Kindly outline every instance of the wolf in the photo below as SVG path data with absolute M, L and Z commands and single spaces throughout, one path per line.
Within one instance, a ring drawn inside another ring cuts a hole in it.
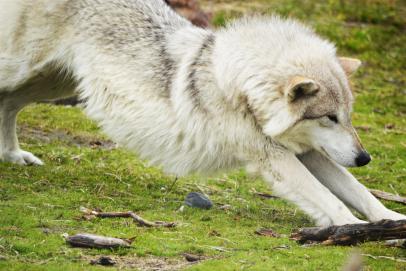
M 20 149 L 16 133 L 16 115 L 23 107 L 33 102 L 70 96 L 76 92 L 84 102 L 84 111 L 115 141 L 171 174 L 208 173 L 240 167 L 245 167 L 262 175 L 272 188 L 275 194 L 296 204 L 321 226 L 363 222 L 351 213 L 349 207 L 354 208 L 371 221 L 386 219 L 406 219 L 403 215 L 387 209 L 361 184 L 344 167 L 364 166 L 372 159 L 362 145 L 351 123 L 351 113 L 354 100 L 348 78 L 362 64 L 359 60 L 337 56 L 335 46 L 319 36 L 311 29 L 294 20 L 277 17 L 257 17 L 240 19 L 216 31 L 196 27 L 175 13 L 162 0 L 14 0 L 0 0 L 0 156 L 3 161 L 24 165 L 43 165 L 42 161 L 31 153 Z

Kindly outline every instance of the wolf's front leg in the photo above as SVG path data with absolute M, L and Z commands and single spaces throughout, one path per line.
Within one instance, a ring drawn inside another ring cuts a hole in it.
M 299 158 L 312 174 L 338 197 L 347 204 L 366 216 L 371 221 L 377 221 L 383 219 L 390 219 L 397 220 L 406 219 L 406 216 L 395 212 L 388 209 L 371 194 L 365 186 L 358 182 L 348 170 L 316 151 L 312 151 L 303 155 L 299 156 Z
M 266 181 L 270 183 L 276 195 L 291 201 L 296 204 L 316 221 L 317 224 L 321 226 L 350 224 L 353 223 L 361 223 L 362 221 L 355 217 L 345 205 L 313 176 L 294 154 L 287 152 L 268 161 L 266 166 L 260 170 Z
M 21 107 L 18 105 L 17 101 L 13 101 L 6 98 L 0 96 L 0 160 L 17 164 L 24 165 L 32 164 L 37 165 L 42 165 L 43 163 L 41 160 L 29 152 L 24 151 L 19 148 L 18 140 L 16 133 L 16 120 L 17 114 Z

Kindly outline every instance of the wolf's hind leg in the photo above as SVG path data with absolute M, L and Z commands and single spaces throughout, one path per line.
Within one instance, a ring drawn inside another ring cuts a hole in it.
M 377 221 L 383 219 L 390 219 L 397 220 L 406 219 L 406 216 L 395 212 L 388 209 L 370 193 L 366 187 L 357 181 L 353 175 L 348 170 L 327 158 L 317 151 L 312 151 L 298 157 L 311 173 L 333 193 L 344 202 L 366 216 L 371 221 Z
M 293 153 L 285 153 L 268 161 L 269 165 L 265 165 L 261 170 L 265 180 L 271 184 L 275 194 L 281 197 L 291 201 L 296 204 L 316 221 L 318 225 L 322 226 L 350 224 L 355 223 L 361 223 L 362 221 L 355 217 L 347 207 L 334 195 L 315 178 L 297 158 Z
M 0 159 L 4 161 L 18 164 L 23 165 L 33 164 L 34 165 L 42 165 L 43 163 L 41 160 L 29 152 L 24 151 L 19 148 L 18 139 L 16 133 L 16 121 L 17 115 L 19 111 L 23 106 L 23 104 L 20 104 L 18 100 L 11 100 L 7 97 L 12 93 L 8 93 L 4 94 L 0 94 Z

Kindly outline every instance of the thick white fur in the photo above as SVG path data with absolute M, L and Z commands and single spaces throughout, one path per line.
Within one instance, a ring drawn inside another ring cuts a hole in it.
M 196 28 L 170 10 L 163 2 L 158 0 L 142 1 L 116 0 L 108 1 L 84 0 L 58 1 L 0 0 L 0 159 L 20 164 L 43 164 L 37 157 L 20 149 L 15 131 L 15 121 L 18 111 L 31 102 L 71 95 L 75 90 L 85 101 L 85 113 L 98 122 L 105 132 L 122 145 L 170 173 L 182 175 L 194 172 L 207 173 L 252 164 L 273 187 L 275 193 L 297 204 L 321 225 L 342 224 L 359 222 L 341 200 L 357 209 L 371 221 L 385 218 L 398 219 L 406 217 L 386 209 L 346 170 L 330 159 L 344 165 L 353 165 L 355 157 L 362 149 L 350 121 L 352 98 L 345 73 L 333 45 L 317 36 L 313 31 L 294 21 L 271 18 L 243 19 L 217 32 Z M 293 103 L 289 98 L 292 93 L 292 79 L 298 75 L 317 85 L 318 93 Z M 308 109 L 326 104 L 321 110 L 318 119 L 303 120 Z M 324 115 L 333 113 L 338 116 L 341 124 L 333 125 Z M 153 32 L 155 40 L 151 41 L 152 32 L 143 32 L 146 28 Z M 168 65 L 168 70 L 162 70 L 161 65 Z

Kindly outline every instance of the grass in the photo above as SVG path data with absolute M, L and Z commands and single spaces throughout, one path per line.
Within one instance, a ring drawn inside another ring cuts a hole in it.
M 109 268 L 89 265 L 89 259 L 102 255 L 120 257 L 124 266 L 151 269 L 153 265 L 145 263 L 145 259 L 166 261 L 165 267 L 177 269 L 173 262 L 182 262 L 182 253 L 187 252 L 205 255 L 209 259 L 198 264 L 184 267 L 189 270 L 340 270 L 353 248 L 343 247 L 302 247 L 287 238 L 294 228 L 313 225 L 311 220 L 294 206 L 280 199 L 262 199 L 254 195 L 253 191 L 270 191 L 261 180 L 251 178 L 241 170 L 213 177 L 188 176 L 174 182 L 174 177 L 163 175 L 159 169 L 148 167 L 146 162 L 138 160 L 134 155 L 120 148 L 115 148 L 99 131 L 96 125 L 85 117 L 79 109 L 40 104 L 27 107 L 19 116 L 21 147 L 36 154 L 47 163 L 44 167 L 22 167 L 0 162 L 0 270 L 104 270 Z M 352 78 L 357 98 L 355 106 L 354 122 L 365 145 L 375 159 L 367 167 L 351 170 L 367 187 L 406 194 L 406 96 L 405 71 L 406 65 L 405 4 L 401 1 L 380 0 L 360 1 L 313 1 L 283 0 L 233 1 L 204 1 L 203 6 L 214 13 L 213 24 L 222 25 L 228 20 L 249 13 L 276 13 L 297 18 L 313 26 L 320 34 L 336 43 L 341 54 L 361 58 L 366 65 Z M 79 206 L 102 209 L 107 211 L 132 210 L 151 220 L 164 220 L 181 222 L 181 226 L 174 229 L 151 229 L 141 228 L 124 219 L 96 220 L 87 221 L 80 219 Z M 60 234 L 85 232 L 125 238 L 136 237 L 133 247 L 125 250 L 90 250 L 69 248 Z M 191 191 L 204 191 L 218 206 L 211 210 L 188 210 L 177 212 L 186 194 Z M 406 257 L 405 250 L 389 248 L 377 242 L 360 245 L 359 249 L 365 254 Z M 389 260 L 365 257 L 366 270 L 406 270 L 406 264 Z M 254 231 L 262 227 L 271 228 L 282 235 L 281 239 L 254 235 Z M 386 206 L 405 214 L 406 206 L 385 202 Z M 231 204 L 232 210 L 218 209 L 221 204 Z

